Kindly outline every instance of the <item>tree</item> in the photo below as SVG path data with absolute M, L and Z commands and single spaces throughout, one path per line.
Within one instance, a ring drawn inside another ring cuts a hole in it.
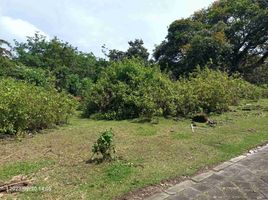
M 144 44 L 143 40 L 141 39 L 135 39 L 134 41 L 130 41 L 128 42 L 129 46 L 128 51 L 127 49 L 126 55 L 128 58 L 132 58 L 135 57 L 140 58 L 145 61 L 148 61 L 149 54 L 147 49 L 143 46 Z
M 79 93 L 78 89 L 80 84 L 79 81 L 85 78 L 89 78 L 96 82 L 98 75 L 107 64 L 107 62 L 102 59 L 96 58 L 93 53 L 85 53 L 81 52 L 75 47 L 74 47 L 67 42 L 64 42 L 55 37 L 49 40 L 44 36 L 37 33 L 32 37 L 27 37 L 27 41 L 20 43 L 16 41 L 15 46 L 16 57 L 13 57 L 15 61 L 29 67 L 36 68 L 41 68 L 45 70 L 50 71 L 56 78 L 56 86 L 58 90 L 64 89 L 75 95 Z
M 2 39 L 0 39 L 0 57 L 11 57 L 11 54 L 10 49 L 9 51 L 6 47 L 10 48 L 11 47 L 9 43 L 6 41 Z
M 120 61 L 126 58 L 130 58 L 128 59 L 134 58 L 138 58 L 146 62 L 148 61 L 149 55 L 148 51 L 144 46 L 143 47 L 144 43 L 142 39 L 136 39 L 133 41 L 128 41 L 129 47 L 126 52 L 114 49 L 109 50 L 109 49 L 106 48 L 105 45 L 101 48 L 103 48 L 103 53 L 108 57 L 110 61 Z M 105 52 L 108 50 L 108 53 Z
M 11 51 L 7 48 L 11 48 L 10 44 L 6 41 L 2 39 L 0 39 L 0 76 L 5 76 L 11 72 L 14 68 L 15 66 L 14 62 L 11 59 L 11 55 L 12 57 Z
M 119 50 L 113 49 L 111 50 L 109 50 L 109 52 L 108 57 L 110 61 L 119 61 L 125 58 L 126 56 L 125 52 Z
M 268 0 L 217 0 L 210 7 L 197 12 L 189 18 L 185 19 L 177 20 L 170 25 L 166 39 L 154 49 L 154 56 L 157 62 L 161 65 L 161 69 L 171 71 L 176 76 L 193 71 L 197 65 L 203 66 L 210 63 L 213 68 L 217 66 L 221 69 L 230 71 L 231 73 L 236 72 L 242 73 L 249 70 L 245 68 L 257 68 L 264 63 L 268 56 Z

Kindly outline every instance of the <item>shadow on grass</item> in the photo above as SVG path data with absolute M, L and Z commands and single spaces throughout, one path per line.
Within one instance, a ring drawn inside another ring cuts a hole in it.
M 93 158 L 95 159 L 90 159 L 86 161 L 86 164 L 94 164 L 98 165 L 104 162 L 104 161 L 106 161 L 101 158 Z

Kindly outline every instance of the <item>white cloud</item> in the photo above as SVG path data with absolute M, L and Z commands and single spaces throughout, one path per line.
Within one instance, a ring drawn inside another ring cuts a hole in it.
M 48 35 L 38 28 L 32 24 L 25 20 L 12 18 L 8 16 L 0 16 L 0 26 L 2 30 L 1 31 L 0 36 L 4 39 L 17 38 L 15 39 L 21 40 L 25 40 L 26 38 L 26 36 L 32 36 L 37 32 L 48 37 L 50 37 Z
M 29 0 L 25 1 L 19 0 L 0 0 L 0 37 L 9 41 L 15 40 L 25 40 L 25 36 L 33 35 L 35 31 L 39 31 L 43 34 L 46 33 L 51 36 L 57 36 L 64 41 L 69 42 L 83 51 L 92 51 L 98 56 L 103 56 L 101 52 L 101 47 L 104 43 L 109 48 L 114 49 L 125 50 L 128 46 L 127 42 L 136 38 L 142 38 L 146 46 L 151 52 L 155 45 L 163 41 L 167 33 L 167 28 L 173 21 L 182 17 L 187 17 L 197 10 L 207 6 L 214 0 L 142 0 L 81 0 L 49 0 L 43 1 Z

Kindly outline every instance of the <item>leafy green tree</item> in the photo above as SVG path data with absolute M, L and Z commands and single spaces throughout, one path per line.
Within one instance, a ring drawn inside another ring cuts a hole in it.
M 129 58 L 136 57 L 141 59 L 145 61 L 147 61 L 149 56 L 148 50 L 143 46 L 144 44 L 143 40 L 141 39 L 135 39 L 134 41 L 130 41 L 128 42 L 129 46 L 128 51 L 127 49 L 126 56 Z
M 104 46 L 103 47 L 104 51 L 103 51 L 105 55 L 109 58 L 110 61 L 120 61 L 126 58 L 130 58 L 128 59 L 134 58 L 138 58 L 143 60 L 146 62 L 148 61 L 149 55 L 148 51 L 144 46 L 143 47 L 144 43 L 142 39 L 136 39 L 133 41 L 128 41 L 129 47 L 126 52 L 114 49 L 109 50 Z M 107 49 L 108 51 L 108 53 L 106 53 L 106 51 Z
M 53 88 L 55 87 L 55 77 L 53 76 L 47 71 L 40 68 L 31 68 L 23 66 L 15 66 L 10 72 L 6 74 L 6 76 L 11 77 L 18 80 L 22 80 L 28 83 L 30 83 L 36 86 L 39 86 L 52 89 Z
M 11 47 L 9 43 L 6 41 L 2 39 L 0 39 L 0 57 L 11 57 L 11 51 L 6 48 L 10 48 Z
M 125 52 L 119 50 L 113 49 L 111 50 L 109 50 L 109 52 L 108 57 L 110 61 L 119 61 L 125 58 L 126 56 Z
M 34 68 L 40 68 L 51 72 L 56 78 L 56 88 L 59 90 L 66 90 L 73 94 L 78 94 L 77 88 L 78 82 L 84 78 L 90 78 L 95 82 L 98 76 L 98 75 L 107 64 L 107 62 L 103 59 L 99 59 L 94 56 L 93 53 L 84 53 L 79 51 L 74 47 L 67 42 L 64 42 L 55 37 L 49 41 L 46 37 L 37 33 L 32 37 L 28 37 L 26 42 L 18 43 L 20 42 L 15 42 L 15 48 L 16 55 L 14 59 L 17 63 L 21 63 L 26 66 Z M 73 80 L 75 76 L 76 81 Z
M 2 39 L 0 39 L 0 76 L 6 76 L 8 74 L 14 69 L 15 65 L 15 64 L 11 59 L 12 54 L 10 48 L 11 50 L 11 48 L 10 44 L 6 41 Z
M 163 70 L 172 71 L 175 76 L 193 71 L 197 65 L 203 66 L 206 64 L 213 63 L 212 67 L 218 66 L 224 70 L 228 70 L 232 73 L 237 72 L 243 73 L 247 71 L 247 68 L 257 68 L 264 63 L 268 56 L 268 5 L 267 0 L 217 0 L 210 7 L 197 12 L 189 18 L 185 19 L 177 20 L 170 25 L 166 39 L 155 49 L 154 54 L 155 59 L 161 66 Z

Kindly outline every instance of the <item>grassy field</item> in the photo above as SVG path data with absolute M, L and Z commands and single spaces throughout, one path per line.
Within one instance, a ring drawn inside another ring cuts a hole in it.
M 4 198 L 33 199 L 89 199 L 93 200 L 108 199 L 113 199 L 145 186 L 158 183 L 162 180 L 192 175 L 198 171 L 231 158 L 242 153 L 255 146 L 268 141 L 268 99 L 257 102 L 232 108 L 233 111 L 218 116 L 214 115 L 212 119 L 217 121 L 218 125 L 214 128 L 199 123 L 193 134 L 190 127 L 190 120 L 185 119 L 176 121 L 171 119 L 160 119 L 158 124 L 142 123 L 135 121 L 95 121 L 76 117 L 71 120 L 69 125 L 55 129 L 45 131 L 32 137 L 27 137 L 20 140 L 0 140 L 0 182 L 4 182 L 19 174 L 26 175 L 34 179 L 34 185 L 40 188 L 49 188 L 50 191 L 37 190 L 5 195 Z M 111 128 L 114 130 L 117 154 L 120 159 L 109 163 L 95 164 L 88 164 L 87 160 L 91 157 L 91 147 L 98 137 L 100 131 Z

